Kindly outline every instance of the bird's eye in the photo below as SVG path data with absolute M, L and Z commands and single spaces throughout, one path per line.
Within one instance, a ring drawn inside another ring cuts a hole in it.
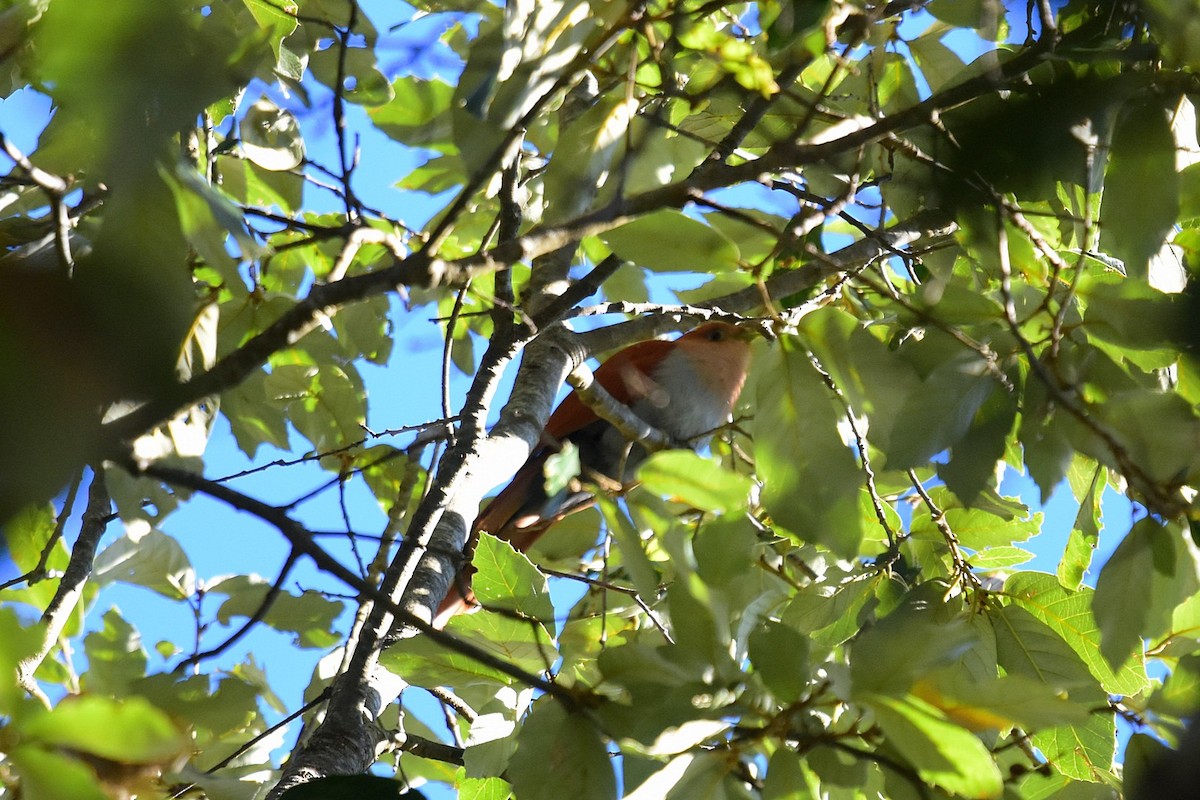
M 723 339 L 724 335 L 723 331 L 719 328 L 715 328 L 709 332 L 708 339 L 711 341 L 719 341 Z

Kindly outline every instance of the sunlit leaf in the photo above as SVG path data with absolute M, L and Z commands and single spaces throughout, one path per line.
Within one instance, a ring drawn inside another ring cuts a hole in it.
M 302 163 L 305 153 L 304 145 L 297 121 L 291 113 L 278 107 L 269 99 L 264 96 L 253 104 L 240 121 L 241 146 L 247 157 L 260 167 L 273 171 L 285 171 L 294 169 Z
M 655 271 L 687 271 L 708 272 L 735 269 L 739 256 L 736 246 L 722 234 L 709 225 L 677 211 L 662 210 L 635 219 L 601 235 L 601 239 L 620 257 Z
M 514 551 L 511 545 L 493 536 L 480 536 L 472 562 L 477 571 L 472 582 L 472 588 L 485 609 L 516 614 L 538 620 L 554 629 L 554 612 L 547 589 L 545 578 L 524 555 Z
M 744 508 L 752 482 L 749 478 L 724 468 L 718 463 L 685 450 L 656 452 L 639 468 L 638 478 L 649 491 L 675 499 L 702 510 L 724 513 Z
M 785 341 L 764 356 L 768 363 L 760 366 L 755 426 L 758 474 L 764 481 L 763 504 L 779 523 L 800 537 L 827 546 L 843 557 L 855 556 L 862 535 L 861 522 L 857 507 L 858 487 L 863 479 L 850 450 L 837 435 L 838 418 L 833 398 L 803 350 Z
M 863 699 L 874 711 L 879 724 L 888 741 L 924 780 L 951 792 L 977 798 L 994 798 L 1002 795 L 1003 787 L 1000 772 L 986 747 L 973 733 L 950 722 L 934 707 L 915 697 L 904 699 L 881 695 L 871 695 Z
M 1005 590 L 1015 605 L 1053 632 L 1058 641 L 1066 644 L 1076 655 L 1105 690 L 1111 694 L 1134 695 L 1147 687 L 1148 681 L 1141 658 L 1136 658 L 1114 670 L 1101 654 L 1099 629 L 1092 611 L 1092 590 L 1086 587 L 1072 593 L 1059 586 L 1053 575 L 1029 572 L 1013 575 L 1006 581 Z M 1011 624 L 1015 618 L 1008 605 L 1002 612 Z M 1069 672 L 1063 672 L 1062 677 L 1074 680 L 1076 669 L 1069 666 Z M 1067 664 L 1056 654 L 1053 659 L 1056 664 Z M 1021 645 L 1021 650 L 1029 650 L 1029 645 Z
M 176 540 L 140 521 L 128 522 L 125 536 L 112 543 L 97 556 L 95 564 L 95 579 L 102 582 L 120 581 L 143 586 L 172 599 L 189 598 L 195 591 L 195 573 L 185 552 Z
M 1104 483 L 1104 467 L 1096 467 L 1088 492 L 1082 500 L 1056 573 L 1060 583 L 1064 588 L 1073 591 L 1079 589 L 1090 565 L 1093 554 L 1098 545 L 1101 528 L 1101 493 Z
M 229 625 L 235 617 L 255 617 L 274 629 L 295 634 L 295 643 L 302 647 L 328 647 L 338 640 L 332 629 L 334 621 L 343 609 L 342 604 L 329 599 L 314 591 L 306 591 L 298 596 L 284 590 L 278 593 L 268 607 L 264 605 L 270 588 L 267 582 L 256 576 L 237 576 L 215 583 L 208 590 L 228 597 L 217 610 L 217 618 L 222 624 Z

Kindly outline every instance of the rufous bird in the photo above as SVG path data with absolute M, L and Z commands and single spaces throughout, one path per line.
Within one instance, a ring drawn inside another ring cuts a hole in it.
M 726 323 L 712 322 L 698 327 L 674 340 L 650 340 L 634 344 L 609 357 L 595 372 L 595 380 L 618 401 L 628 406 L 639 418 L 676 441 L 695 446 L 727 422 L 747 377 L 753 333 Z M 541 442 L 514 477 L 474 521 L 466 550 L 467 562 L 440 607 L 433 624 L 439 628 L 475 601 L 468 587 L 473 570 L 468 564 L 480 531 L 506 539 L 518 552 L 525 552 L 558 520 L 593 503 L 592 494 L 579 488 L 568 488 L 548 497 L 545 487 L 544 467 L 548 458 L 569 442 L 577 446 L 583 476 L 596 475 L 621 483 L 628 481 L 647 454 L 644 448 L 630 441 L 571 392 L 549 417 Z

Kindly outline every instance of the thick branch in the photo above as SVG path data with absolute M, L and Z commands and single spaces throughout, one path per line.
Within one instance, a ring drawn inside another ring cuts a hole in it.
M 21 660 L 17 668 L 19 685 L 31 694 L 42 696 L 33 676 L 54 645 L 75 608 L 92 572 L 98 544 L 106 529 L 112 507 L 103 469 L 94 469 L 89 491 L 88 505 L 84 511 L 79 537 L 72 548 L 69 562 L 53 598 L 42 616 L 42 621 L 45 626 L 42 643 L 37 652 Z

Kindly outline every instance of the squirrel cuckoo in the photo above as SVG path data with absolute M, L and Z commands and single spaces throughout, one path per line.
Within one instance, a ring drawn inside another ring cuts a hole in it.
M 716 321 L 698 327 L 675 340 L 652 340 L 636 343 L 612 355 L 595 372 L 595 380 L 618 401 L 630 407 L 638 417 L 677 441 L 692 443 L 721 427 L 727 420 L 744 384 L 749 364 L 751 332 Z M 458 575 L 433 622 L 440 629 L 451 617 L 475 603 L 468 586 L 473 571 L 468 562 L 480 531 L 507 540 L 518 552 L 524 552 L 558 520 L 591 504 L 591 494 L 585 491 L 565 489 L 550 497 L 545 491 L 544 463 L 568 441 L 578 448 L 582 471 L 624 482 L 647 456 L 643 448 L 626 440 L 615 427 L 602 419 L 572 391 L 552 413 L 545 428 L 542 441 L 511 480 L 474 521 L 466 549 L 468 564 Z

